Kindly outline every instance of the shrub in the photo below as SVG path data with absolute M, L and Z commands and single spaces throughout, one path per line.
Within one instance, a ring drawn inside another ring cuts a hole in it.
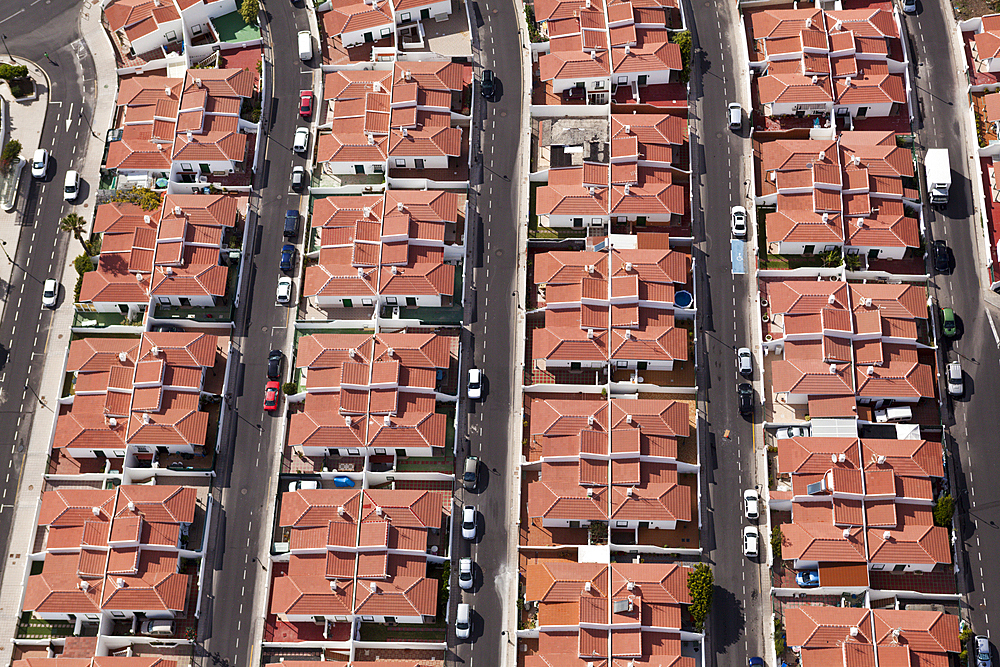
M 525 3 L 524 8 L 525 17 L 530 39 L 531 42 L 536 43 L 546 41 L 544 37 L 539 30 L 535 17 L 533 6 Z
M 949 493 L 940 497 L 934 504 L 933 515 L 935 525 L 941 527 L 950 528 L 952 524 L 952 520 L 954 512 L 954 499 Z
M 298 385 L 294 382 L 290 381 L 286 382 L 282 385 L 282 392 L 287 395 L 293 395 L 297 393 Z
M 690 75 L 691 59 L 691 46 L 692 40 L 690 31 L 686 30 L 672 34 L 672 41 L 679 46 L 681 53 L 683 68 L 680 74 L 680 82 L 687 83 Z
M 83 280 L 84 273 L 95 270 L 91 257 L 85 253 L 79 256 L 74 259 L 74 267 L 78 274 L 74 289 L 74 302 L 78 302 Z
M 116 191 L 109 201 L 124 203 L 131 203 L 140 206 L 143 210 L 150 211 L 160 208 L 161 204 L 161 198 L 159 194 L 152 190 L 147 188 L 131 188 Z
M 7 81 L 26 78 L 28 75 L 28 70 L 27 66 L 22 65 L 0 64 L 0 79 Z
M 0 166 L 5 171 L 9 171 L 18 158 L 22 149 L 21 143 L 17 140 L 11 138 L 4 146 L 2 153 L 0 153 Z
M 782 621 L 776 617 L 774 620 L 774 640 L 776 655 L 780 660 L 786 649 L 786 638 Z
M 783 534 L 779 526 L 775 526 L 772 528 L 771 539 L 771 545 L 774 563 L 779 563 L 782 559 L 782 550 Z
M 606 544 L 608 536 L 608 528 L 607 524 L 599 521 L 595 521 L 590 524 L 589 528 L 590 544 Z
M 258 22 L 258 16 L 260 9 L 260 0 L 243 0 L 239 10 L 241 16 L 247 25 L 255 26 Z
M 689 574 L 687 584 L 691 600 L 689 610 L 693 623 L 698 631 L 703 630 L 708 615 L 711 609 L 714 592 L 714 578 L 711 570 L 707 564 L 699 562 Z

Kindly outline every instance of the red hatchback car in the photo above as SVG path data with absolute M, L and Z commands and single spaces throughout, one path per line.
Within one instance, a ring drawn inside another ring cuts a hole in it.
M 299 112 L 301 117 L 308 118 L 312 115 L 313 97 L 313 91 L 305 90 L 300 92 L 300 103 Z
M 264 409 L 268 411 L 273 411 L 277 408 L 279 392 L 279 382 L 271 380 L 267 383 L 265 388 Z

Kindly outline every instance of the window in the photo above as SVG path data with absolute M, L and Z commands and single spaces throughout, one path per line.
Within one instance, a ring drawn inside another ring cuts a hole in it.
M 360 455 L 359 449 L 348 449 L 348 455 L 351 456 L 356 456 Z
M 373 169 L 374 173 L 378 173 L 379 174 L 384 173 L 384 166 L 381 164 L 375 164 L 374 166 L 373 164 Z
M 386 297 L 386 303 L 389 305 L 397 305 L 398 301 L 396 297 Z
M 181 170 L 184 171 L 188 172 L 193 171 L 193 165 L 190 163 L 181 163 Z
M 595 87 L 596 90 L 601 90 L 605 89 L 607 83 L 603 80 L 600 81 L 596 82 Z
M 144 446 L 136 445 L 135 449 L 137 453 L 147 453 L 149 452 L 149 448 Z
M 618 79 L 617 83 L 620 85 L 629 83 L 628 82 L 628 77 L 626 76 L 618 76 L 617 79 Z
M 878 564 L 872 563 L 871 566 L 871 570 L 883 570 L 885 566 L 883 565 L 885 564 Z
M 201 34 L 202 30 L 202 26 L 200 24 L 198 25 L 193 26 L 191 31 L 193 36 L 195 36 Z
M 401 23 L 402 22 L 407 22 L 411 20 L 411 13 L 409 12 L 402 12 L 400 16 Z
M 371 298 L 363 298 L 362 301 L 363 305 L 368 306 L 372 306 L 373 304 L 373 299 Z
M 387 451 L 383 448 L 376 448 L 375 451 L 376 455 L 385 455 Z
M 627 221 L 627 217 L 625 216 L 618 216 L 618 222 L 621 223 L 626 223 Z
M 591 226 L 600 226 L 603 224 L 603 220 L 599 217 L 594 217 L 591 222 Z
M 627 368 L 628 364 L 628 360 L 620 360 L 618 361 L 617 362 L 617 367 L 620 368 Z
M 349 619 L 345 616 L 335 616 L 335 622 L 347 622 L 348 620 Z
M 406 160 L 402 158 L 396 158 L 395 161 L 395 166 L 398 167 L 405 167 L 406 165 Z
M 171 30 L 165 33 L 164 36 L 167 41 L 170 42 L 176 41 L 177 39 L 176 31 Z
M 390 29 L 384 27 L 381 31 L 381 37 L 384 38 L 390 35 Z
M 572 218 L 572 225 L 574 228 L 578 228 L 583 226 L 583 218 Z
M 627 528 L 628 526 L 628 521 L 616 521 L 616 527 L 621 528 Z
M 362 616 L 362 621 L 365 622 L 374 622 L 374 616 Z

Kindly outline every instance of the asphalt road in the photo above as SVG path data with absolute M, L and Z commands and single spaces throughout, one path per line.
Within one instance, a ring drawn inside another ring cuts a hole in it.
M 292 138 L 298 122 L 298 90 L 312 87 L 312 66 L 320 66 L 318 57 L 307 65 L 297 58 L 296 33 L 309 27 L 305 9 L 286 2 L 272 2 L 268 7 L 270 12 L 262 25 L 272 50 L 273 73 L 270 104 L 265 104 L 267 134 L 264 159 L 254 182 L 251 207 L 259 207 L 258 225 L 247 232 L 257 235 L 253 250 L 245 260 L 251 262 L 241 304 L 236 313 L 234 340 L 240 351 L 234 371 L 236 378 L 233 405 L 222 452 L 218 460 L 215 492 L 222 505 L 221 518 L 209 556 L 206 609 L 210 620 L 202 629 L 203 649 L 225 665 L 251 665 L 249 654 L 259 657 L 250 643 L 257 618 L 252 615 L 257 573 L 262 566 L 254 557 L 271 536 L 271 527 L 263 521 L 267 500 L 277 492 L 275 478 L 264 484 L 260 478 L 283 443 L 279 442 L 284 404 L 272 415 L 262 410 L 267 354 L 277 347 L 286 353 L 285 379 L 290 373 L 284 341 L 288 326 L 294 326 L 294 307 L 276 306 L 275 299 L 279 257 L 285 209 L 305 209 L 304 198 L 290 190 L 290 177 L 293 165 L 307 166 L 305 158 L 291 151 Z M 300 251 L 292 274 L 295 279 L 294 296 L 298 295 L 302 265 Z
M 959 399 L 949 399 L 939 383 L 939 388 L 945 404 L 944 419 L 950 463 L 956 485 L 957 512 L 965 554 L 960 557 L 959 591 L 967 594 L 968 613 L 976 634 L 991 634 L 988 602 L 1000 602 L 1000 572 L 995 566 L 996 553 L 1000 553 L 1000 493 L 994 481 L 1000 477 L 1000 461 L 995 453 L 997 397 L 1000 393 L 1000 356 L 988 314 L 1000 325 L 999 312 L 983 300 L 988 270 L 977 264 L 976 245 L 980 244 L 982 217 L 975 209 L 970 178 L 976 178 L 976 164 L 969 160 L 961 129 L 968 121 L 966 78 L 955 73 L 965 64 L 953 62 L 950 40 L 954 29 L 950 6 L 926 2 L 918 4 L 919 14 L 905 17 L 917 65 L 915 79 L 921 110 L 918 137 L 918 156 L 927 148 L 944 147 L 950 150 L 953 181 L 948 205 L 944 211 L 926 211 L 931 231 L 929 240 L 943 239 L 955 255 L 952 272 L 932 277 L 929 295 L 943 307 L 952 307 L 960 321 L 960 336 L 952 342 L 945 339 L 939 362 L 961 361 L 967 392 Z
M 58 230 L 59 219 L 76 209 L 88 221 L 93 211 L 66 203 L 61 195 L 65 171 L 82 166 L 91 132 L 87 119 L 92 116 L 95 73 L 93 60 L 78 35 L 79 3 L 72 0 L 54 0 L 41 11 L 25 7 L 23 2 L 8 0 L 0 3 L 0 34 L 5 34 L 4 62 L 8 51 L 15 59 L 26 58 L 42 66 L 51 80 L 51 90 L 40 145 L 52 154 L 46 179 L 32 179 L 28 165 L 22 173 L 17 203 L 20 237 L 15 248 L 9 241 L 3 248 L 0 263 L 14 262 L 9 285 L 0 279 L 3 314 L 0 318 L 0 418 L 6 426 L 0 439 L 0 470 L 5 476 L 0 488 L 0 547 L 6 553 L 22 464 L 32 427 L 34 406 L 38 397 L 53 404 L 57 396 L 39 396 L 39 390 L 50 334 L 51 312 L 41 307 L 42 283 L 50 277 L 60 279 L 67 252 L 78 254 L 83 250 L 71 236 Z M 74 274 L 63 279 L 59 303 L 73 298 Z M 82 200 L 97 185 L 95 173 L 82 175 Z M 85 118 L 79 115 L 86 99 Z
M 760 581 L 761 569 L 742 555 L 742 529 L 748 523 L 742 514 L 742 490 L 754 486 L 753 423 L 738 413 L 736 386 L 745 380 L 736 372 L 735 349 L 751 345 L 750 296 L 757 291 L 747 275 L 732 275 L 730 206 L 748 205 L 744 156 L 751 150 L 747 122 L 740 134 L 728 129 L 726 104 L 739 99 L 735 78 L 742 69 L 730 45 L 742 38 L 738 25 L 727 21 L 734 13 L 724 0 L 688 5 L 686 13 L 693 38 L 691 138 L 695 275 L 700 327 L 698 370 L 699 402 L 705 407 L 699 423 L 702 434 L 702 545 L 706 560 L 713 566 L 715 581 L 714 601 L 707 628 L 707 656 L 712 664 L 733 665 L 746 664 L 746 656 L 762 655 Z M 755 420 L 760 420 L 760 371 L 755 359 Z M 748 271 L 754 256 L 749 242 L 745 254 Z M 770 541 L 762 534 L 762 558 Z
M 500 634 L 503 629 L 503 601 L 511 577 L 517 577 L 516 564 L 507 561 L 509 496 L 507 487 L 513 471 L 508 470 L 509 420 L 519 401 L 513 395 L 515 359 L 513 335 L 517 307 L 514 295 L 516 280 L 518 191 L 515 185 L 519 179 L 513 138 L 521 135 L 522 85 L 516 7 L 508 0 L 482 0 L 472 3 L 475 37 L 472 43 L 478 54 L 476 72 L 477 80 L 482 68 L 493 69 L 499 81 L 496 97 L 479 105 L 472 150 L 479 157 L 472 175 L 470 242 L 471 281 L 465 286 L 473 314 L 468 327 L 472 343 L 472 363 L 483 370 L 485 378 L 483 400 L 474 403 L 466 400 L 468 452 L 481 458 L 480 487 L 475 494 L 459 490 L 460 501 L 477 506 L 481 528 L 475 542 L 461 539 L 457 520 L 453 561 L 470 554 L 477 567 L 476 586 L 470 591 L 461 591 L 455 576 L 450 587 L 453 620 L 455 604 L 463 600 L 473 607 L 475 623 L 470 641 L 459 642 L 450 628 L 448 664 L 504 664 L 502 652 L 512 637 Z

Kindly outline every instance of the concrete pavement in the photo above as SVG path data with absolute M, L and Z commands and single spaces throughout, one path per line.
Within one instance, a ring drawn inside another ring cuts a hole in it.
M 73 298 L 62 298 L 51 322 L 50 335 L 45 346 L 45 365 L 41 381 L 31 408 L 34 412 L 34 419 L 21 471 L 6 471 L 19 477 L 19 490 L 12 508 L 14 516 L 0 593 L 0 662 L 4 662 L 17 626 L 28 560 L 31 551 L 55 418 L 53 407 L 62 387 L 62 375 L 69 344 L 74 311 Z M 97 69 L 94 110 L 89 118 L 98 137 L 88 136 L 84 162 L 75 166 L 89 185 L 87 199 L 79 201 L 75 209 L 89 224 L 92 220 L 104 144 L 104 130 L 110 126 L 117 96 L 117 77 L 113 52 L 100 21 L 100 13 L 83 5 L 81 11 L 80 27 L 87 49 L 92 53 Z M 57 112 L 49 106 L 47 83 L 45 96 L 25 105 L 11 104 L 11 137 L 22 141 L 24 157 L 28 158 L 39 144 L 48 114 Z M 0 215 L 0 239 L 6 240 L 8 249 L 17 247 L 21 230 L 16 222 L 23 213 L 24 199 L 20 198 L 14 213 Z M 21 282 L 18 271 L 3 259 L 0 263 L 0 276 L 11 283 L 6 305 L 15 304 Z M 70 252 L 62 271 L 64 289 L 66 276 L 76 280 Z M 45 63 L 28 65 L 33 76 L 43 75 Z M 25 170 L 20 186 L 23 193 L 31 173 Z M 73 121 L 72 111 L 59 109 L 59 113 L 67 113 L 67 124 Z M 41 307 L 40 304 L 28 304 L 24 307 Z M 3 392 L 11 391 L 10 387 L 4 386 Z M 5 501 L 4 511 L 10 511 Z

